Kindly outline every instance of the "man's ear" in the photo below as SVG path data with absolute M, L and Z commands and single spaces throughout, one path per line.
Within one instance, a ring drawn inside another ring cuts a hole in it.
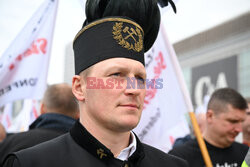
M 211 123 L 213 119 L 214 115 L 214 111 L 210 109 L 208 109 L 206 113 L 206 119 L 208 123 Z
M 83 83 L 84 85 L 83 80 L 81 83 L 81 77 L 79 75 L 75 75 L 74 77 L 73 75 L 72 84 L 72 91 L 74 95 L 78 101 L 84 101 L 85 99 L 85 94 L 84 87 Z

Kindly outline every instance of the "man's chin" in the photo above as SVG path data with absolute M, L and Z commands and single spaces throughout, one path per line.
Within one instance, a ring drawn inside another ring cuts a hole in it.
M 134 123 L 132 124 L 131 123 L 127 124 L 119 125 L 118 131 L 119 130 L 121 132 L 127 132 L 132 130 L 136 127 L 138 123 Z
M 234 142 L 236 137 L 231 137 L 228 139 L 227 146 L 229 146 Z

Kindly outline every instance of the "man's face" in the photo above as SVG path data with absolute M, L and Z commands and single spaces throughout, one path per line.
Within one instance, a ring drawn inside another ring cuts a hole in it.
M 85 96 L 85 106 L 88 119 L 93 122 L 98 126 L 103 128 L 113 130 L 111 131 L 124 132 L 133 129 L 139 122 L 143 106 L 145 94 L 146 93 L 145 89 L 138 89 L 136 88 L 126 89 L 127 85 L 127 78 L 136 78 L 140 80 L 146 78 L 146 72 L 144 66 L 139 62 L 131 59 L 123 58 L 112 58 L 100 62 L 92 66 L 90 71 L 85 80 L 84 88 Z
M 250 134 L 250 103 L 248 103 L 248 108 L 246 114 L 246 118 L 244 122 L 243 123 L 242 130 L 243 128 L 243 133 Z
M 214 139 L 217 145 L 223 148 L 230 146 L 234 141 L 236 136 L 238 135 L 238 133 L 242 131 L 242 122 L 244 121 L 245 117 L 245 110 L 236 109 L 231 106 L 233 105 L 228 104 L 225 109 L 225 111 L 217 114 L 213 114 L 213 116 L 209 119 L 211 119 L 210 126 L 210 133 L 213 133 Z

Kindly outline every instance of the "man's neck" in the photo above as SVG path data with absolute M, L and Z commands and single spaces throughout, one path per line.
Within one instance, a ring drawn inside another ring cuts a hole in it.
M 98 126 L 95 124 L 93 124 L 89 121 L 85 121 L 80 120 L 81 123 L 88 131 L 92 135 L 100 142 L 104 145 L 109 149 L 111 150 L 115 157 L 117 157 L 124 148 L 128 147 L 129 143 L 130 135 L 130 131 L 126 132 L 122 132 L 120 133 L 112 131 L 102 127 L 103 126 Z

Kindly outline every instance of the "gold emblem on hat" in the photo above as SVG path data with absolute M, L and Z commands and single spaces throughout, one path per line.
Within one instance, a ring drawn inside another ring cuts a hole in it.
M 112 30 L 113 36 L 113 37 L 118 43 L 120 45 L 125 48 L 129 50 L 133 50 L 137 52 L 140 52 L 143 48 L 143 39 L 141 30 L 137 27 L 135 29 L 131 27 L 125 26 L 127 27 L 123 27 L 123 22 L 116 22 L 113 27 L 113 32 Z M 132 38 L 134 42 L 135 43 L 130 43 L 127 41 L 126 40 L 130 38 Z M 124 36 L 122 35 L 124 34 Z M 122 33 L 123 31 L 123 34 Z
M 97 150 L 97 155 L 101 156 L 100 157 L 101 160 L 103 157 L 103 156 L 107 156 L 107 154 L 105 154 L 103 148 L 102 150 L 101 148 Z

